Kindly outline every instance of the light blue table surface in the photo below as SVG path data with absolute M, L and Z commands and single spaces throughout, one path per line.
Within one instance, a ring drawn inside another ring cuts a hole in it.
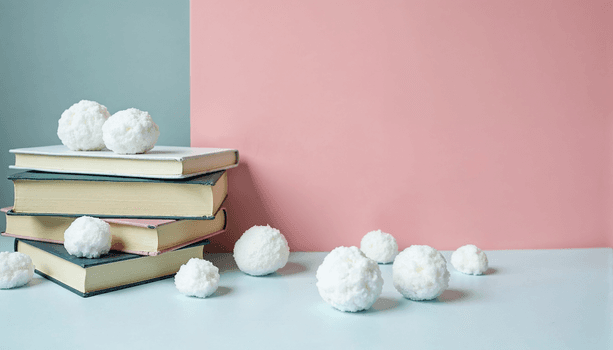
M 82 298 L 38 276 L 26 286 L 11 290 L 0 290 L 0 349 L 191 349 L 195 348 L 262 349 L 514 349 L 613 349 L 613 343 L 613 252 L 610 248 L 595 249 L 487 251 L 491 270 L 484 276 L 462 275 L 449 265 L 451 276 L 449 288 L 436 301 L 416 302 L 403 298 L 392 286 L 392 265 L 380 265 L 385 284 L 382 295 L 370 310 L 357 313 L 346 313 L 335 310 L 321 299 L 317 291 L 315 273 L 327 253 L 292 253 L 286 267 L 267 277 L 251 277 L 238 271 L 230 253 L 205 256 L 221 269 L 220 288 L 213 296 L 205 299 L 192 298 L 181 295 L 169 279 L 88 298 Z M 1 237 L 0 251 L 12 251 L 12 239 Z M 451 252 L 442 252 L 448 259 Z

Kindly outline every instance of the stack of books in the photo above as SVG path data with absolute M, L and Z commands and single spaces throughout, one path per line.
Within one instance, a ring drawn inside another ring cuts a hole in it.
M 107 151 L 70 151 L 64 146 L 46 146 L 10 150 L 15 156 L 15 165 L 9 168 L 23 170 L 8 177 L 14 182 L 15 196 L 13 206 L 1 209 L 6 215 L 6 232 L 1 235 L 15 237 L 15 250 L 29 255 L 32 259 L 38 274 L 84 297 L 133 286 L 173 276 L 190 258 L 203 258 L 203 247 L 209 238 L 224 231 L 228 216 L 222 205 L 228 191 L 226 170 L 238 165 L 238 150 L 223 149 L 157 146 L 146 154 L 134 155 L 122 155 Z M 112 237 L 112 251 L 98 259 L 79 258 L 68 254 L 63 245 L 63 233 L 75 219 L 84 215 L 100 218 L 110 223 Z

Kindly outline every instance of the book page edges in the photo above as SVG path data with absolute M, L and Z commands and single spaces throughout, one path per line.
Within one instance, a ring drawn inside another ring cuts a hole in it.
M 85 269 L 50 253 L 30 245 L 22 241 L 16 240 L 15 246 L 15 250 L 30 256 L 34 263 L 36 271 L 40 272 L 48 276 L 53 276 L 53 278 L 74 289 L 82 293 L 85 293 Z
M 163 219 L 212 219 L 221 206 L 227 192 L 227 176 L 224 172 L 215 187 L 193 183 L 184 184 L 174 183 L 140 182 L 121 187 L 111 183 L 100 181 L 42 181 L 24 180 L 14 181 L 15 197 L 13 212 L 32 215 L 43 214 L 57 216 L 77 216 L 88 215 L 101 218 L 115 218 L 119 217 L 130 218 Z
M 84 268 L 24 242 L 16 240 L 14 250 L 31 256 L 35 262 L 35 272 L 43 277 L 51 280 L 65 288 L 81 296 L 85 297 L 130 287 L 171 277 L 175 274 L 182 265 L 192 258 L 203 258 L 203 250 L 201 245 L 154 256 L 148 256 L 137 259 L 126 260 Z M 134 276 L 133 272 L 143 272 L 147 273 Z
M 228 150 L 200 156 L 187 157 L 183 159 L 168 159 L 144 158 L 140 159 L 126 158 L 85 157 L 71 156 L 15 153 L 15 165 L 8 166 L 10 169 L 23 170 L 34 170 L 64 173 L 91 174 L 115 176 L 172 179 L 182 179 L 228 169 L 238 166 L 238 150 Z
M 179 270 L 180 266 L 186 263 L 190 258 L 203 258 L 203 249 L 202 244 L 194 247 L 177 250 L 154 256 L 148 256 L 136 259 L 129 260 L 94 266 L 86 269 L 85 284 L 85 290 L 87 293 L 112 288 L 120 287 L 161 277 L 174 274 Z

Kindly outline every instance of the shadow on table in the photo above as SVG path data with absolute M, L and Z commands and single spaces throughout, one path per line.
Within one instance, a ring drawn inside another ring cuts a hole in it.
M 32 280 L 24 285 L 17 287 L 4 289 L 1 291 L 8 291 L 21 290 L 23 289 L 35 287 L 45 281 L 45 279 L 41 277 L 40 278 L 34 277 Z
M 463 300 L 467 299 L 470 295 L 471 294 L 465 291 L 447 289 L 439 296 L 435 299 L 426 302 L 454 302 Z
M 222 286 L 218 286 L 217 290 L 207 298 L 214 298 L 226 295 L 232 292 L 232 288 Z
M 371 308 L 365 311 L 365 313 L 380 312 L 389 311 L 396 308 L 401 304 L 398 300 L 384 297 L 380 297 L 371 307 Z
M 292 262 L 288 262 L 285 266 L 269 276 L 283 276 L 292 275 L 300 273 L 307 271 L 307 267 L 303 265 L 298 263 Z
M 203 259 L 208 260 L 219 269 L 219 273 L 221 274 L 225 272 L 229 272 L 234 271 L 239 269 L 235 262 L 231 254 L 211 254 L 209 255 L 205 255 Z

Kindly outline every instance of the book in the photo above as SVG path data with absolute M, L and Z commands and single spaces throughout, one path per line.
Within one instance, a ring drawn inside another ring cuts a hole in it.
M 19 239 L 15 239 L 14 250 L 28 255 L 32 259 L 36 273 L 83 297 L 87 297 L 155 281 L 173 276 L 180 268 L 192 258 L 203 258 L 203 245 L 208 244 L 207 240 L 202 241 L 186 247 L 154 256 L 144 256 L 112 251 L 96 259 L 80 258 L 69 254 L 63 245 L 46 242 Z
M 212 219 L 219 209 L 227 194 L 227 177 L 225 171 L 214 172 L 194 178 L 165 180 L 128 177 L 50 173 L 27 171 L 7 177 L 14 182 L 15 196 L 13 208 L 14 213 L 27 213 L 31 215 L 52 215 L 76 216 L 111 217 L 159 219 Z
M 98 151 L 72 151 L 63 145 L 11 149 L 9 152 L 15 154 L 15 164 L 8 167 L 14 169 L 54 172 L 133 177 L 162 178 L 177 179 L 195 176 L 211 172 L 228 169 L 237 166 L 239 161 L 238 151 L 234 149 L 182 147 L 174 146 L 156 146 L 145 154 L 118 154 L 108 150 Z
M 156 255 L 183 247 L 202 240 L 207 239 L 224 232 L 227 220 L 227 214 L 223 207 L 212 220 L 160 220 L 109 218 L 102 219 L 110 224 L 112 243 L 111 249 L 139 255 Z M 65 231 L 76 218 L 63 216 L 50 216 L 19 214 L 12 212 L 11 206 L 0 210 L 6 214 L 6 231 L 1 235 L 17 238 L 63 244 Z

